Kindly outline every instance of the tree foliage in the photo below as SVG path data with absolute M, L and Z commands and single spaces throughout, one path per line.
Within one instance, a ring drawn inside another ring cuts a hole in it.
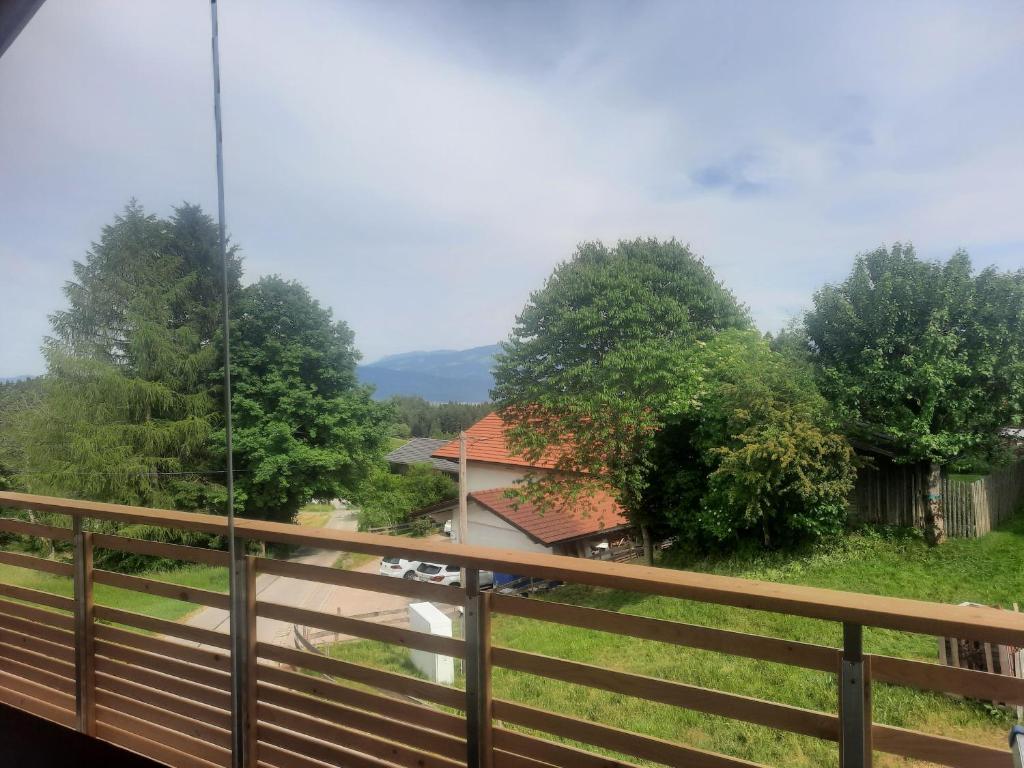
M 960 251 L 943 263 L 919 259 L 912 246 L 896 244 L 891 249 L 881 248 L 857 257 L 851 274 L 841 284 L 826 286 L 815 294 L 813 309 L 806 314 L 805 325 L 812 359 L 820 372 L 821 389 L 840 411 L 852 434 L 868 441 L 885 440 L 895 447 L 902 461 L 946 464 L 973 453 L 985 456 L 998 446 L 998 428 L 1021 421 L 1024 393 L 1024 275 L 1020 273 L 1002 273 L 990 268 L 974 274 L 968 254 Z
M 489 403 L 432 403 L 419 396 L 395 396 L 390 399 L 397 420 L 392 428 L 392 434 L 397 437 L 419 437 L 452 438 L 492 411 L 494 407 Z
M 771 350 L 767 342 L 751 331 L 726 331 L 690 352 L 689 375 L 677 393 L 677 409 L 657 439 L 645 497 L 648 518 L 659 521 L 664 533 L 704 546 L 711 542 L 730 547 L 750 537 L 772 547 L 833 535 L 843 530 L 846 502 L 855 476 L 850 445 L 835 429 L 827 402 L 817 390 L 810 370 Z
M 533 293 L 496 361 L 494 398 L 510 428 L 508 437 L 513 448 L 535 460 L 560 446 L 558 468 L 563 471 L 543 482 L 562 485 L 556 492 L 565 495 L 567 477 L 575 484 L 587 478 L 610 485 L 634 522 L 643 522 L 641 499 L 657 434 L 665 421 L 693 345 L 726 328 L 749 328 L 748 314 L 703 262 L 679 242 L 637 238 L 609 248 L 598 242 L 582 243 L 572 259 L 559 265 L 541 290 Z
M 351 494 L 385 451 L 389 409 L 371 400 L 369 388 L 359 385 L 356 376 L 357 352 L 352 331 L 343 321 L 334 321 L 330 310 L 320 306 L 301 284 L 268 276 L 242 290 L 237 307 L 232 359 L 235 455 L 239 473 L 237 484 L 244 495 L 244 515 L 291 523 L 301 506 L 314 498 L 327 499 Z
M 386 464 L 378 463 L 360 487 L 354 499 L 359 507 L 359 524 L 360 530 L 393 525 L 407 521 L 410 513 L 445 500 L 457 498 L 458 486 L 450 477 L 433 469 L 429 464 L 412 465 L 406 472 L 399 474 L 390 472 Z

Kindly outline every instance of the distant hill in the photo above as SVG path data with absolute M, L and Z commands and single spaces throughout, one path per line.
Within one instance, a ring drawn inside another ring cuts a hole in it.
M 492 367 L 495 354 L 500 350 L 497 344 L 464 350 L 419 351 L 392 355 L 373 363 L 357 367 L 360 381 L 376 386 L 375 399 L 386 399 L 395 395 L 415 395 L 433 402 L 486 402 L 493 384 Z
M 33 376 L 27 375 L 20 375 L 22 376 L 4 377 L 0 377 L 0 384 L 10 384 L 22 382 L 33 378 Z

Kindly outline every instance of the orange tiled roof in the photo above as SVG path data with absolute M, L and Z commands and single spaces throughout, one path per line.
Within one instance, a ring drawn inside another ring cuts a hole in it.
M 554 468 L 558 457 L 557 450 L 552 451 L 546 456 L 535 462 L 530 461 L 520 455 L 510 452 L 505 439 L 506 424 L 497 413 L 491 413 L 467 429 L 467 460 L 549 469 Z M 454 439 L 434 452 L 431 456 L 439 458 L 459 459 L 459 439 Z
M 622 509 L 610 494 L 604 491 L 596 491 L 571 503 L 553 502 L 549 508 L 542 510 L 529 501 L 507 496 L 508 487 L 472 492 L 469 497 L 539 542 L 548 545 L 630 525 Z

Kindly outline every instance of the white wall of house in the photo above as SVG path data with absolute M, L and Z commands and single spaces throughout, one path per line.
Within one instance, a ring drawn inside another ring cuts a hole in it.
M 551 554 L 553 549 L 537 542 L 471 498 L 467 508 L 469 527 L 469 543 L 473 545 L 486 546 Z M 453 518 L 453 540 L 459 541 L 458 515 Z
M 480 491 L 513 486 L 519 480 L 525 477 L 527 473 L 526 468 L 507 465 L 492 464 L 475 461 L 467 461 L 467 486 L 469 492 Z

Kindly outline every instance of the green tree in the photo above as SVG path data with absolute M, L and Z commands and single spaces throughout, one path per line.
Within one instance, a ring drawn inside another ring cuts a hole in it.
M 812 358 L 818 369 L 821 389 L 840 411 L 852 436 L 870 442 L 885 441 L 897 451 L 900 461 L 921 465 L 928 476 L 926 534 L 936 544 L 945 536 L 941 499 L 941 466 L 971 454 L 988 455 L 997 448 L 999 427 L 1019 421 L 1024 393 L 1024 276 L 987 269 L 975 275 L 968 255 L 960 251 L 944 263 L 918 259 L 912 246 L 898 244 L 858 256 L 850 276 L 840 284 L 826 286 L 815 294 L 813 307 L 804 321 Z
M 754 536 L 765 546 L 789 545 L 802 540 L 821 538 L 841 532 L 846 520 L 846 499 L 854 482 L 853 452 L 844 437 L 836 432 L 828 404 L 818 391 L 810 369 L 775 352 L 754 331 L 726 331 L 691 351 L 690 376 L 677 394 L 678 411 L 658 437 L 645 498 L 651 516 L 659 515 L 669 534 L 705 547 L 711 541 L 729 547 Z
M 395 396 L 389 401 L 393 406 L 396 417 L 401 425 L 407 425 L 407 429 L 396 428 L 391 431 L 396 436 L 433 437 L 437 438 L 453 437 L 492 411 L 494 407 L 489 403 L 432 403 L 419 396 Z
M 51 315 L 53 334 L 43 345 L 48 367 L 42 400 L 21 425 L 27 486 L 35 491 L 102 501 L 193 510 L 222 510 L 223 490 L 218 476 L 210 474 L 210 437 L 218 418 L 211 376 L 217 368 L 215 311 L 210 310 L 211 290 L 208 284 L 220 264 L 216 225 L 197 207 L 183 204 L 168 221 L 148 214 L 134 201 L 104 230 L 83 261 L 74 263 L 74 280 L 64 286 L 69 308 Z M 236 290 L 241 264 L 232 248 L 230 255 L 231 289 Z
M 637 240 L 621 242 L 612 249 L 595 242 L 582 244 L 572 259 L 559 265 L 540 291 L 533 293 L 496 361 L 493 398 L 510 426 L 508 437 L 512 448 L 535 460 L 557 447 L 559 472 L 541 480 L 535 487 L 540 496 L 573 493 L 587 483 L 608 483 L 631 519 L 646 532 L 649 521 L 643 498 L 656 438 L 672 408 L 691 347 L 725 329 L 750 327 L 747 312 L 702 261 L 677 241 Z
M 435 470 L 428 464 L 412 465 L 404 474 L 390 473 L 386 464 L 378 463 L 360 486 L 354 498 L 359 507 L 359 530 L 395 525 L 409 520 L 410 513 L 445 500 L 457 498 L 458 485 L 451 478 Z
M 314 498 L 327 499 L 352 493 L 385 451 L 390 408 L 372 401 L 369 389 L 357 384 L 354 334 L 344 322 L 332 320 L 331 310 L 321 307 L 301 284 L 267 276 L 242 291 L 237 305 L 232 360 L 235 466 L 240 469 L 237 484 L 244 497 L 245 516 L 291 522 L 301 506 Z

